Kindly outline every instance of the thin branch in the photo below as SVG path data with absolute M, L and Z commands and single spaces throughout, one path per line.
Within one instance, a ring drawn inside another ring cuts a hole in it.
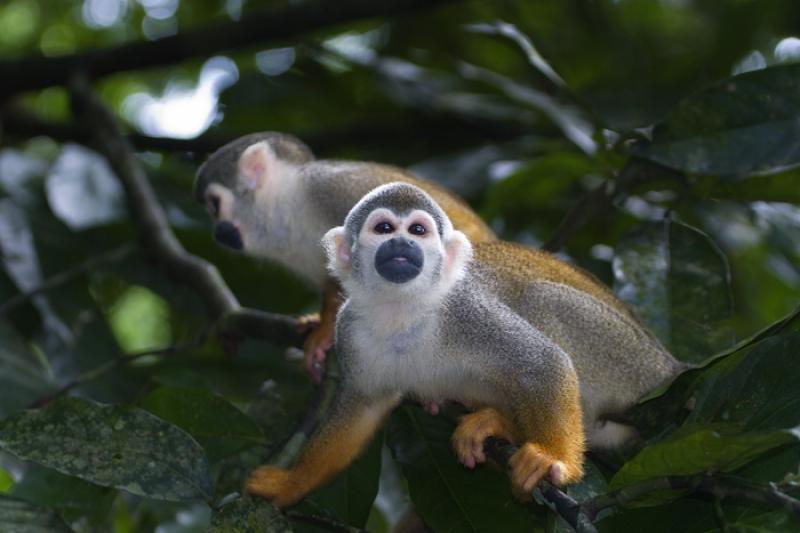
M 201 346 L 207 341 L 207 332 L 203 332 L 193 340 L 164 347 L 127 354 L 119 354 L 113 359 L 83 373 L 54 391 L 32 402 L 28 408 L 39 408 L 65 395 L 74 389 L 101 377 L 115 369 L 149 356 L 165 356 Z
M 367 530 L 362 529 L 345 524 L 326 517 L 324 517 L 317 515 L 309 515 L 296 511 L 291 510 L 284 513 L 288 518 L 309 523 L 331 531 L 343 533 L 368 533 Z
M 546 480 L 541 480 L 534 491 L 534 497 L 538 492 L 545 504 L 561 517 L 579 533 L 596 533 L 596 529 L 590 517 L 583 510 L 581 504 L 573 498 L 550 483 Z M 501 465 L 506 466 L 509 460 L 518 448 L 506 441 L 490 437 L 484 442 L 485 452 Z
M 573 205 L 564 217 L 548 241 L 543 245 L 543 249 L 553 252 L 561 249 L 572 236 L 591 221 L 598 218 L 606 213 L 630 193 L 636 186 L 662 179 L 674 180 L 680 174 L 647 161 L 631 157 L 620 171 L 615 181 L 605 181 L 599 186 L 585 194 L 577 203 Z
M 260 44 L 282 42 L 309 32 L 363 19 L 388 17 L 420 9 L 428 9 L 454 0 L 392 0 L 377 2 L 362 0 L 340 0 L 333 2 L 326 0 L 311 0 L 304 2 L 292 2 L 247 14 L 238 21 L 222 21 L 152 41 L 140 41 L 107 48 L 91 50 L 59 57 L 30 56 L 0 62 L 0 79 L 4 80 L 0 93 L 0 101 L 11 94 L 67 83 L 74 72 L 80 71 L 92 78 L 124 71 L 165 66 L 193 58 L 205 58 L 224 51 Z
M 623 505 L 637 500 L 653 492 L 667 490 L 686 490 L 692 493 L 707 495 L 718 499 L 731 498 L 766 504 L 783 508 L 800 517 L 800 500 L 792 497 L 781 491 L 777 485 L 773 483 L 766 487 L 748 484 L 726 477 L 706 473 L 689 476 L 669 476 L 655 478 L 643 481 L 634 485 L 603 494 L 586 501 L 581 506 L 584 512 L 593 520 L 603 509 Z
M 131 244 L 126 244 L 93 257 L 69 269 L 56 274 L 43 281 L 38 287 L 18 294 L 0 305 L 0 318 L 17 307 L 25 303 L 38 294 L 55 289 L 70 282 L 83 275 L 94 270 L 99 266 L 106 263 L 118 262 L 130 256 L 137 248 Z
M 249 336 L 270 339 L 279 338 L 295 345 L 301 342 L 304 331 L 298 321 L 284 316 L 242 308 L 235 296 L 214 266 L 207 261 L 187 252 L 169 227 L 164 211 L 129 143 L 123 136 L 113 115 L 92 91 L 85 77 L 76 76 L 70 86 L 73 112 L 77 121 L 86 125 L 92 133 L 93 145 L 106 159 L 125 190 L 131 214 L 138 228 L 141 243 L 173 278 L 191 286 L 204 302 L 208 315 L 223 327 L 230 326 L 233 334 L 245 333 Z

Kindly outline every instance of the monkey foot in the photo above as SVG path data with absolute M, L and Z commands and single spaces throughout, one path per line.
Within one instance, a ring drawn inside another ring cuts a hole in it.
M 462 416 L 458 425 L 451 439 L 454 450 L 460 462 L 468 468 L 474 468 L 475 464 L 484 463 L 486 459 L 483 447 L 485 439 L 491 436 L 502 439 L 514 441 L 512 426 L 509 420 L 497 411 L 491 408 L 485 408 L 478 411 Z
M 546 477 L 555 485 L 559 486 L 579 479 L 582 473 L 580 465 L 576 468 L 570 468 L 562 461 L 556 460 L 539 445 L 531 443 L 526 443 L 509 459 L 510 475 L 514 494 L 521 500 L 529 500 L 533 489 L 540 480 Z
M 249 493 L 270 500 L 278 507 L 284 507 L 295 502 L 298 499 L 293 497 L 289 491 L 291 473 L 287 470 L 269 466 L 262 466 L 251 473 L 245 484 L 245 490 Z
M 335 320 L 322 320 L 317 322 L 304 342 L 304 358 L 303 365 L 313 382 L 320 383 L 324 374 L 325 365 L 324 365 L 327 352 L 333 345 L 335 332 Z

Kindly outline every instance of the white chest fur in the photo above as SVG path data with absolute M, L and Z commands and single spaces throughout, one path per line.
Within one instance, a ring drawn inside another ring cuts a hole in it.
M 407 395 L 423 401 L 465 400 L 465 391 L 469 390 L 471 378 L 464 360 L 445 352 L 439 340 L 438 321 L 435 313 L 422 313 L 417 309 L 405 309 L 387 305 L 382 308 L 372 308 L 370 313 L 362 315 L 353 328 L 353 353 L 349 354 L 348 372 L 359 388 L 369 394 L 387 392 Z

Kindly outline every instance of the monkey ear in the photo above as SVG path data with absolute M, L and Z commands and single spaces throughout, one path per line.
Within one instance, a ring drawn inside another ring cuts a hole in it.
M 471 260 L 473 253 L 473 249 L 471 244 L 467 237 L 461 231 L 453 230 L 445 244 L 444 276 L 446 280 L 453 282 L 461 277 L 465 270 L 467 263 Z
M 322 239 L 322 243 L 327 255 L 328 261 L 328 269 L 337 277 L 341 279 L 349 273 L 351 264 L 351 245 L 343 227 L 339 226 L 328 231 Z
M 257 189 L 261 187 L 268 176 L 274 170 L 275 156 L 267 142 L 261 141 L 250 146 L 243 152 L 238 161 L 238 167 L 240 178 L 249 189 Z

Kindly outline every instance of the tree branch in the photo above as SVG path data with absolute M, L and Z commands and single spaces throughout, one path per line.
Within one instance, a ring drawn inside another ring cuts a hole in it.
M 308 523 L 322 528 L 331 531 L 342 533 L 368 533 L 366 530 L 344 524 L 329 518 L 316 515 L 310 515 L 299 512 L 300 511 L 289 510 L 285 514 L 288 518 Z
M 546 505 L 561 517 L 579 533 L 596 533 L 596 529 L 592 521 L 593 517 L 589 517 L 582 508 L 581 504 L 567 494 L 551 484 L 546 480 L 541 480 L 534 491 L 534 496 L 539 492 Z M 518 448 L 506 441 L 490 437 L 484 442 L 484 449 L 494 460 L 503 466 L 507 466 L 509 460 Z
M 91 132 L 93 144 L 106 159 L 125 190 L 131 214 L 138 227 L 140 240 L 145 249 L 150 252 L 172 277 L 193 287 L 205 304 L 209 316 L 223 327 L 230 327 L 234 333 L 245 333 L 249 336 L 271 340 L 279 338 L 289 344 L 298 345 L 302 342 L 303 329 L 297 321 L 288 317 L 252 310 L 243 309 L 215 267 L 207 261 L 187 252 L 169 227 L 165 214 L 141 166 L 135 157 L 130 145 L 123 136 L 113 115 L 92 91 L 85 77 L 76 75 L 70 86 L 73 112 L 77 121 L 87 126 Z
M 454 0 L 389 0 L 378 2 L 363 0 L 340 0 L 333 2 L 326 0 L 311 0 L 304 2 L 293 2 L 248 14 L 238 21 L 219 22 L 152 41 L 140 41 L 58 57 L 31 56 L 0 62 L 0 79 L 4 80 L 0 90 L 0 102 L 11 94 L 67 83 L 74 72 L 80 71 L 93 78 L 123 71 L 164 66 L 193 58 L 207 57 L 223 51 L 264 43 L 283 41 L 311 31 L 368 18 L 386 17 L 423 8 L 428 9 Z
M 436 112 L 422 109 L 412 117 L 370 121 L 331 127 L 307 132 L 294 132 L 308 144 L 318 156 L 335 155 L 350 147 L 357 147 L 362 150 L 385 150 L 387 146 L 417 146 L 421 143 L 434 145 L 440 149 L 463 149 L 468 146 L 481 144 L 489 141 L 502 142 L 518 138 L 529 133 L 528 128 L 502 120 Z M 85 144 L 91 142 L 91 133 L 86 127 L 45 120 L 19 105 L 7 105 L 0 113 L 3 135 L 7 137 L 23 139 L 43 135 L 62 142 L 74 142 Z M 207 133 L 193 139 L 180 139 L 165 137 L 156 137 L 133 132 L 126 135 L 127 140 L 138 150 L 147 150 L 190 153 L 198 160 L 225 144 L 249 132 L 239 134 Z
M 25 303 L 35 296 L 42 293 L 59 287 L 72 281 L 80 276 L 92 271 L 102 264 L 121 261 L 131 255 L 137 248 L 130 244 L 126 244 L 114 249 L 90 258 L 83 262 L 69 269 L 56 274 L 45 280 L 37 287 L 31 290 L 17 294 L 13 297 L 0 305 L 0 317 L 5 315 L 17 307 Z
M 772 483 L 767 487 L 757 486 L 751 484 L 745 485 L 730 478 L 722 477 L 712 474 L 705 473 L 689 476 L 667 476 L 646 480 L 628 487 L 597 496 L 584 502 L 581 506 L 586 515 L 593 520 L 604 509 L 626 504 L 637 500 L 653 492 L 667 490 L 686 490 L 693 493 L 711 496 L 717 499 L 732 498 L 767 504 L 785 509 L 800 517 L 800 500 L 794 498 L 781 491 L 776 484 Z

